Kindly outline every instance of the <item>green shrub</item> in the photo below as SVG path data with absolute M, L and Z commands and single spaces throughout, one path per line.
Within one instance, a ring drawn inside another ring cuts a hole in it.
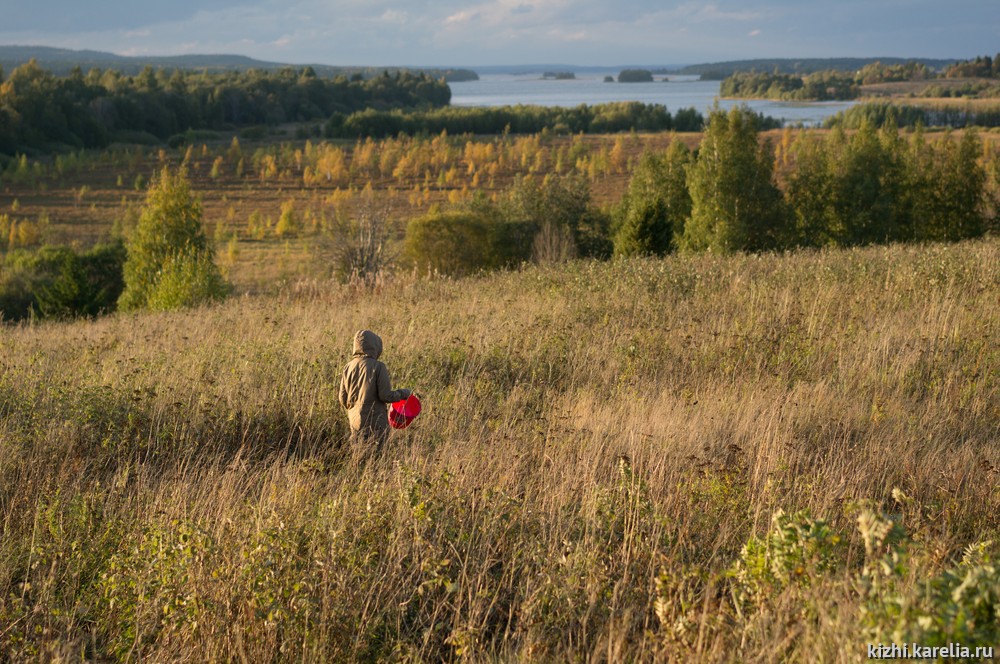
M 453 212 L 431 213 L 411 220 L 407 225 L 404 251 L 410 262 L 421 272 L 454 275 L 467 274 L 492 267 L 494 262 L 491 240 L 491 223 L 487 218 L 474 212 Z
M 69 252 L 62 262 L 59 273 L 50 285 L 41 289 L 37 294 L 40 312 L 46 317 L 66 318 L 80 316 L 92 317 L 115 310 L 117 302 L 124 288 L 123 267 L 126 257 L 125 246 L 120 242 L 97 246 L 82 254 Z
M 20 251 L 10 253 L 4 262 L 0 284 L 0 311 L 5 320 L 21 320 L 32 315 L 51 318 L 90 317 L 113 311 L 124 286 L 123 269 L 126 254 L 124 246 L 119 242 L 99 245 L 81 254 L 66 246 L 45 246 L 34 252 Z
M 967 647 L 992 646 L 1000 642 L 1000 570 L 989 553 L 993 542 L 982 542 L 968 547 L 959 563 L 927 579 L 910 586 L 911 558 L 907 549 L 908 541 L 901 527 L 883 515 L 866 510 L 859 516 L 859 528 L 866 547 L 866 560 L 860 580 L 864 601 L 861 610 L 862 623 L 872 641 L 887 643 L 916 643 L 928 647 L 939 647 L 954 643 Z
M 744 546 L 736 563 L 730 571 L 733 581 L 733 594 L 736 607 L 740 610 L 766 602 L 767 598 L 787 588 L 808 588 L 824 574 L 836 568 L 840 537 L 833 532 L 824 520 L 814 519 L 805 511 L 790 515 L 779 509 L 772 517 L 772 529 L 764 539 L 751 538 Z
M 612 249 L 608 216 L 592 205 L 589 184 L 580 177 L 555 178 L 547 177 L 540 182 L 531 178 L 520 178 L 495 202 L 480 198 L 472 201 L 471 209 L 492 219 L 493 246 L 500 265 L 512 265 L 532 257 L 534 247 L 536 257 L 545 260 L 546 256 L 538 254 L 539 245 L 547 247 L 547 254 L 558 253 L 566 257 L 577 256 L 603 258 L 609 257 Z M 561 244 L 573 245 L 553 252 Z

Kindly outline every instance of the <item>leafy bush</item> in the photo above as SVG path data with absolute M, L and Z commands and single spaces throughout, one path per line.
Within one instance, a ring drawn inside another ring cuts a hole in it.
M 730 573 L 734 580 L 733 593 L 736 608 L 741 610 L 766 602 L 767 598 L 787 588 L 808 588 L 823 575 L 837 567 L 839 538 L 823 519 L 813 519 L 805 510 L 791 515 L 779 510 L 772 516 L 772 529 L 764 539 L 751 538 L 744 546 Z
M 460 275 L 494 267 L 496 262 L 491 240 L 491 224 L 489 219 L 474 212 L 451 211 L 428 214 L 411 220 L 407 225 L 404 251 L 410 261 L 420 272 Z
M 585 180 L 578 177 L 556 178 L 547 177 L 540 182 L 531 178 L 520 178 L 494 202 L 482 198 L 473 200 L 471 208 L 490 218 L 497 227 L 495 231 L 495 249 L 500 255 L 500 263 L 506 265 L 530 258 L 534 249 L 544 249 L 543 254 L 605 258 L 611 255 L 612 246 L 609 236 L 609 218 L 592 205 L 589 187 Z
M 959 563 L 920 583 L 910 586 L 911 558 L 907 549 L 908 541 L 902 528 L 884 515 L 867 510 L 859 516 L 859 528 L 866 547 L 866 560 L 860 580 L 864 601 L 861 610 L 862 623 L 873 641 L 888 643 L 916 643 L 929 647 L 959 643 L 966 647 L 991 646 L 1000 642 L 1000 570 L 990 553 L 992 542 L 981 542 L 968 547 Z
M 5 320 L 20 320 L 33 315 L 52 318 L 64 318 L 80 316 L 94 316 L 113 311 L 124 287 L 123 270 L 126 254 L 124 246 L 120 241 L 110 244 L 97 246 L 81 254 L 66 246 L 45 246 L 34 252 L 22 251 L 12 252 L 5 259 L 0 280 L 0 311 Z

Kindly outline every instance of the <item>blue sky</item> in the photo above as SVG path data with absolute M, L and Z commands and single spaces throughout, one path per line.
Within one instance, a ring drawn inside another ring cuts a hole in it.
M 170 55 L 194 53 L 235 53 L 272 61 L 345 65 L 469 65 L 553 63 L 588 65 L 673 64 L 765 57 L 897 56 L 901 57 L 964 58 L 1000 51 L 1000 2 L 996 0 L 767 0 L 695 2 L 655 2 L 651 0 L 410 0 L 170 0 L 148 3 L 137 0 L 0 0 L 0 43 L 98 49 L 128 55 Z

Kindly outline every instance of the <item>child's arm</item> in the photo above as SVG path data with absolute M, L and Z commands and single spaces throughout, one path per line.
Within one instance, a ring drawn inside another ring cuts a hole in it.
M 410 396 L 412 390 L 406 389 L 402 389 L 392 390 L 390 377 L 387 367 L 381 362 L 377 374 L 377 378 L 378 396 L 379 400 L 385 403 L 391 403 L 406 399 Z

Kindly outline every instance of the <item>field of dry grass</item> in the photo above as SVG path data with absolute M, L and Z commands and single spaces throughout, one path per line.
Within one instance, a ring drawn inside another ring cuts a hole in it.
M 241 296 L 209 309 L 0 329 L 0 651 L 13 661 L 87 658 L 102 661 L 442 661 L 859 661 L 872 641 L 995 645 L 1000 578 L 991 557 L 1000 538 L 1000 243 L 995 239 L 960 244 L 732 257 L 698 256 L 533 268 L 460 281 L 395 279 L 371 294 L 321 280 L 296 282 L 272 297 Z M 334 394 L 354 331 L 365 326 L 382 334 L 395 384 L 419 389 L 426 410 L 410 428 L 394 434 L 385 458 L 365 460 L 345 447 L 346 422 Z

